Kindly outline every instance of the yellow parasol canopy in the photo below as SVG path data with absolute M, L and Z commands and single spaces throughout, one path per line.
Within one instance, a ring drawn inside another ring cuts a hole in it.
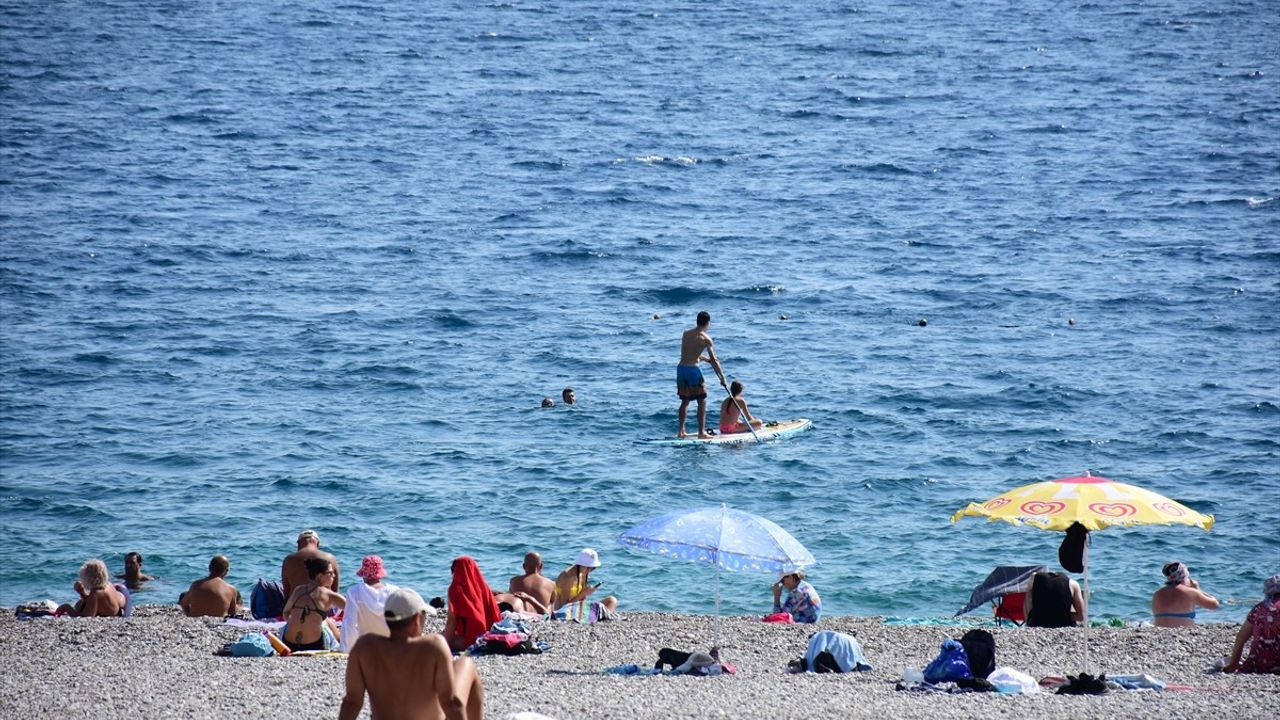
M 1046 530 L 1065 531 L 1075 521 L 1093 532 L 1110 526 L 1155 525 L 1170 525 L 1174 524 L 1198 526 L 1209 532 L 1214 523 L 1214 516 L 1202 514 L 1161 495 L 1141 488 L 1086 474 L 1078 477 L 1071 477 L 1036 483 L 1015 488 L 982 503 L 971 503 L 951 516 L 953 523 L 966 516 L 984 516 L 991 520 L 1003 520 L 1017 525 L 1026 524 Z

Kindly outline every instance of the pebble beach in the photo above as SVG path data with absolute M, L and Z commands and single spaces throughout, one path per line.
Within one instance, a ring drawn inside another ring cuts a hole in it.
M 544 622 L 534 637 L 551 645 L 545 654 L 475 659 L 486 693 L 486 718 L 531 710 L 559 720 L 598 718 L 988 718 L 998 715 L 1044 718 L 1114 717 L 1133 718 L 1272 718 L 1280 696 L 1280 677 L 1212 674 L 1208 667 L 1228 652 L 1239 625 L 1213 624 L 1178 630 L 1149 627 L 1094 627 L 1089 632 L 1091 671 L 1110 674 L 1143 673 L 1192 690 L 1120 692 L 1089 696 L 918 693 L 894 690 L 905 666 L 922 667 L 934 657 L 942 640 L 964 633 L 963 626 L 887 626 L 881 618 L 829 617 L 815 626 L 763 624 L 754 617 L 725 617 L 720 624 L 724 659 L 738 667 L 737 675 L 706 678 L 673 676 L 618 676 L 601 671 L 627 662 L 651 667 L 660 648 L 706 649 L 711 629 L 709 617 L 639 612 L 593 626 Z M 137 718 L 273 718 L 336 716 L 343 692 L 344 656 L 232 658 L 214 654 L 244 632 L 214 619 L 188 619 L 172 606 L 139 606 L 132 618 L 17 620 L 11 610 L 0 615 L 0 714 L 9 719 L 114 716 Z M 1037 677 L 1081 672 L 1082 631 L 994 627 L 998 666 L 1009 666 Z M 803 654 L 808 635 L 817 628 L 856 634 L 874 670 L 842 675 L 786 674 L 786 662 Z M 440 631 L 443 620 L 429 620 L 429 631 Z

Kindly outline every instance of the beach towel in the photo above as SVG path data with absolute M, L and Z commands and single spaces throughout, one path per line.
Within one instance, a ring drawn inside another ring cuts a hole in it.
M 454 619 L 454 631 L 463 646 L 471 646 L 478 637 L 500 620 L 501 616 L 491 590 L 472 557 L 461 556 L 453 562 L 453 579 L 448 590 L 448 610 Z
M 791 614 L 786 612 L 779 612 L 766 615 L 762 617 L 762 621 L 768 623 L 794 624 L 795 622 Z
M 228 648 L 230 655 L 234 657 L 264 657 L 276 654 L 268 638 L 260 633 L 251 633 L 243 634 L 237 641 L 230 644 Z
M 810 637 L 805 656 L 806 669 L 815 672 L 823 672 L 824 667 L 831 671 L 830 661 L 834 661 L 836 672 L 868 671 L 873 669 L 872 664 L 867 660 L 857 639 L 849 635 L 830 630 L 822 630 Z M 820 663 L 820 655 L 827 655 L 826 662 Z
M 1160 691 L 1165 689 L 1166 683 L 1147 674 L 1131 674 L 1129 675 L 1116 675 L 1109 678 L 1110 682 L 1125 690 L 1142 690 L 1144 689 Z

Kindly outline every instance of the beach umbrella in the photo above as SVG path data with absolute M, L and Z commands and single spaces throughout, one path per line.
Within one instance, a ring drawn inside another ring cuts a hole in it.
M 982 503 L 971 503 L 951 516 L 953 524 L 965 516 L 986 517 L 991 521 L 1002 520 L 1017 525 L 1027 524 L 1044 530 L 1065 531 L 1077 522 L 1091 532 L 1113 526 L 1162 525 L 1188 525 L 1210 530 L 1214 522 L 1213 515 L 1204 515 L 1159 494 L 1137 487 L 1087 473 L 1083 476 L 1071 477 L 1025 485 L 1006 492 Z M 1088 672 L 1088 615 L 1089 599 L 1088 576 L 1088 546 L 1086 542 L 1083 553 L 1084 597 L 1084 666 Z
M 674 559 L 712 565 L 716 570 L 715 593 L 715 618 L 713 623 L 712 646 L 718 647 L 718 624 L 720 612 L 720 570 L 781 574 L 817 564 L 812 554 L 788 532 L 768 519 L 743 511 L 722 506 L 673 512 L 651 518 L 620 534 L 617 539 L 620 544 Z

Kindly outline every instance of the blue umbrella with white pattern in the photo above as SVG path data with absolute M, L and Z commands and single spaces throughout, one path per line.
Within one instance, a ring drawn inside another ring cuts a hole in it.
M 716 611 L 712 642 L 713 647 L 718 646 L 718 623 L 720 611 L 720 570 L 779 574 L 818 564 L 812 554 L 788 532 L 768 519 L 743 511 L 722 506 L 669 513 L 649 519 L 619 535 L 617 539 L 620 544 L 676 559 L 712 565 L 716 568 L 715 603 Z

